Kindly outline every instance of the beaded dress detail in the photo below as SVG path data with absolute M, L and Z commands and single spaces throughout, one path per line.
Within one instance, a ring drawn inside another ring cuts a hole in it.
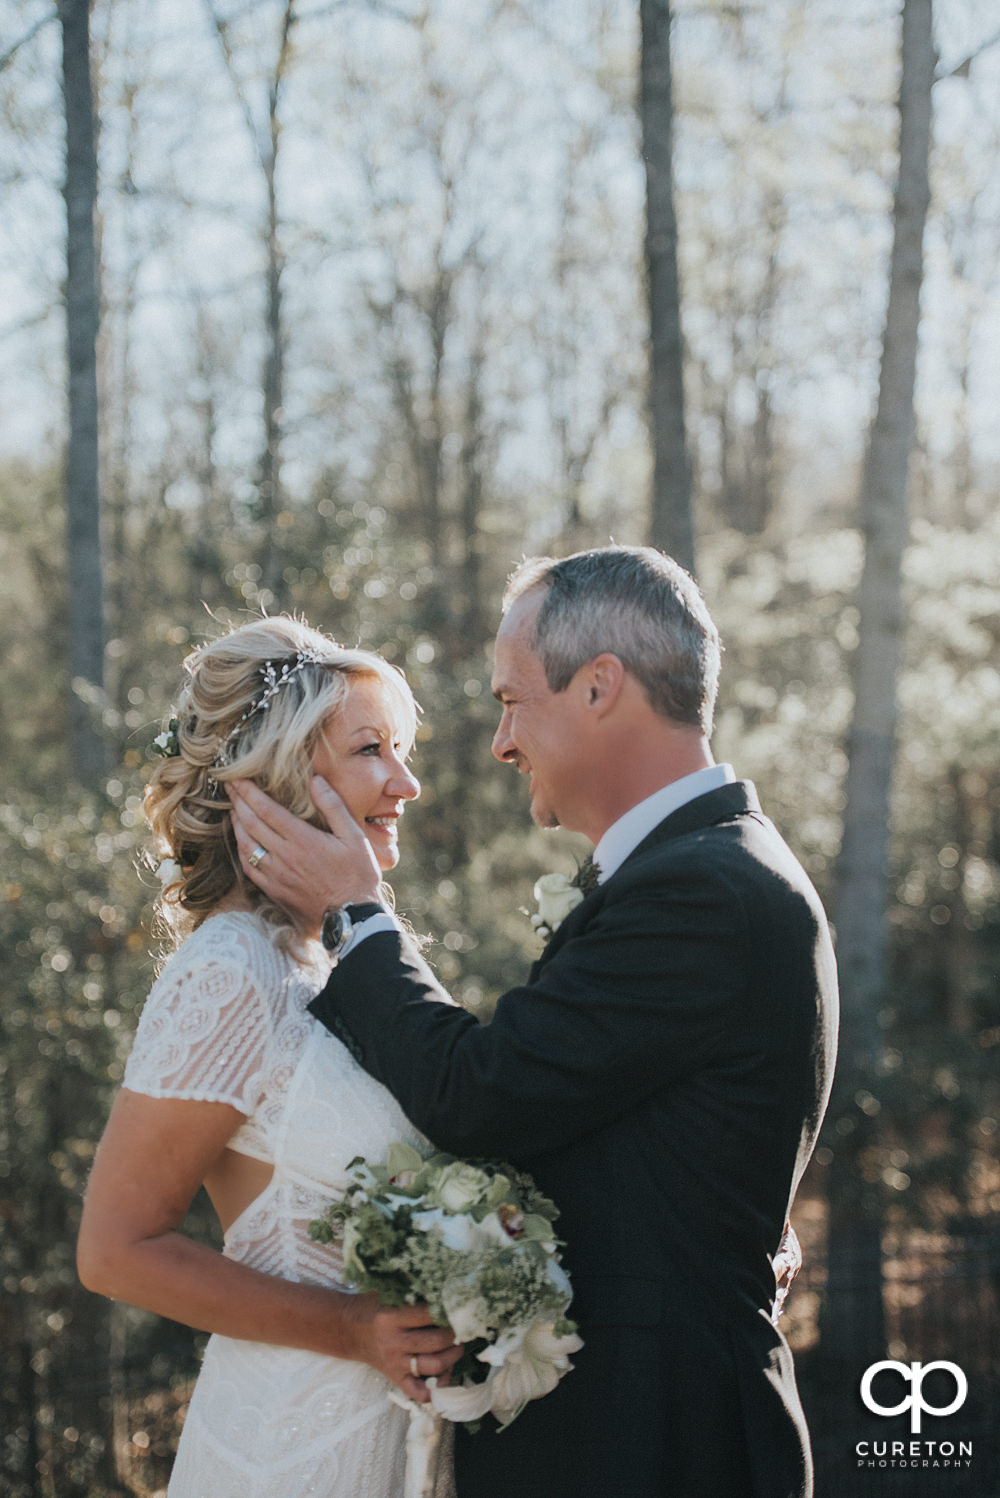
M 307 1225 L 350 1185 L 346 1167 L 356 1155 L 382 1159 L 390 1141 L 403 1140 L 425 1153 L 430 1149 L 391 1096 L 305 1008 L 329 975 L 330 961 L 321 946 L 312 943 L 304 960 L 276 948 L 261 920 L 248 911 L 214 914 L 171 955 L 147 999 L 124 1078 L 124 1087 L 147 1096 L 225 1102 L 247 1116 L 228 1147 L 274 1166 L 271 1182 L 227 1230 L 223 1252 L 228 1257 L 285 1280 L 340 1287 L 341 1262 L 335 1248 L 311 1241 Z M 390 1382 L 367 1365 L 304 1351 L 212 1335 L 194 1392 L 168 1490 L 169 1498 L 392 1498 L 402 1493 L 407 1415 L 389 1401 Z

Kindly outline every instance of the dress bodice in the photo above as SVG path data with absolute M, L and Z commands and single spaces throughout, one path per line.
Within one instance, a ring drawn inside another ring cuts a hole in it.
M 342 1264 L 338 1248 L 311 1241 L 307 1227 L 349 1185 L 348 1165 L 358 1154 L 379 1162 L 393 1140 L 403 1140 L 424 1153 L 430 1148 L 387 1091 L 364 1072 L 343 1045 L 308 1012 L 307 1005 L 329 977 L 330 958 L 316 942 L 297 956 L 276 947 L 265 924 L 251 912 L 226 912 L 209 917 L 166 962 L 146 1002 L 124 1078 L 126 1088 L 152 1097 L 226 1102 L 245 1118 L 228 1141 L 231 1149 L 273 1165 L 271 1182 L 229 1227 L 223 1253 L 257 1270 L 294 1281 L 340 1288 Z M 183 1430 L 168 1491 L 170 1498 L 398 1498 L 403 1490 L 407 1415 L 389 1400 L 389 1381 L 368 1365 L 293 1348 L 216 1336 L 211 1336 Z M 450 1464 L 441 1466 L 442 1494 L 449 1492 Z
M 379 1162 L 392 1140 L 402 1140 L 425 1152 L 428 1142 L 414 1129 L 390 1094 L 364 1072 L 342 1044 L 309 1013 L 306 1006 L 327 980 L 331 961 L 321 945 L 310 942 L 300 957 L 276 947 L 261 919 L 250 912 L 226 912 L 210 917 L 169 957 L 146 1002 L 123 1080 L 127 1088 L 150 1096 L 225 1102 L 246 1116 L 228 1147 L 274 1166 L 270 1184 L 232 1223 L 225 1237 L 225 1255 L 282 1278 L 320 1284 L 339 1283 L 341 1263 L 336 1248 L 311 1241 L 307 1225 L 351 1184 L 346 1168 L 358 1154 Z

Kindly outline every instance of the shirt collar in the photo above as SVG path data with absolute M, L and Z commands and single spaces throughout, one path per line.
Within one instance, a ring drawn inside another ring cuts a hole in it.
M 666 785 L 628 810 L 602 836 L 594 851 L 594 861 L 599 870 L 599 883 L 605 883 L 648 834 L 668 816 L 701 795 L 735 781 L 735 774 L 731 765 L 724 763 L 703 768 Z

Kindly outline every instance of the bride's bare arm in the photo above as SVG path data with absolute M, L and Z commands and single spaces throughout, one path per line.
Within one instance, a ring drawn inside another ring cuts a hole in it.
M 84 1204 L 77 1255 L 80 1278 L 88 1289 L 144 1308 L 202 1330 L 361 1361 L 379 1370 L 410 1396 L 424 1401 L 429 1397 L 423 1378 L 446 1373 L 460 1354 L 449 1331 L 433 1326 L 425 1307 L 383 1308 L 375 1298 L 285 1281 L 240 1264 L 184 1236 L 179 1230 L 195 1192 L 218 1160 L 245 1115 L 224 1103 L 155 1098 L 123 1089 L 117 1099 L 97 1153 Z M 410 1358 L 419 1357 L 420 1380 L 412 1376 Z

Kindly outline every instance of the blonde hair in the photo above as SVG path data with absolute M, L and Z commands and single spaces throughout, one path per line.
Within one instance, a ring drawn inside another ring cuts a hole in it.
M 273 928 L 278 945 L 292 946 L 297 934 L 290 917 L 249 880 L 241 868 L 224 785 L 228 779 L 250 779 L 290 811 L 317 826 L 326 827 L 310 796 L 313 756 L 327 721 L 343 704 L 354 677 L 374 678 L 380 683 L 404 753 L 412 749 L 417 723 L 417 708 L 403 674 L 373 652 L 345 648 L 298 619 L 283 615 L 249 623 L 196 649 L 184 662 L 185 677 L 176 708 L 178 753 L 159 762 L 145 789 L 144 809 L 153 834 L 155 862 L 173 861 L 178 870 L 161 891 L 160 914 L 175 942 L 199 926 L 230 893 L 244 898 Z M 278 689 L 268 690 L 268 682 L 281 677 L 283 666 L 288 668 Z

